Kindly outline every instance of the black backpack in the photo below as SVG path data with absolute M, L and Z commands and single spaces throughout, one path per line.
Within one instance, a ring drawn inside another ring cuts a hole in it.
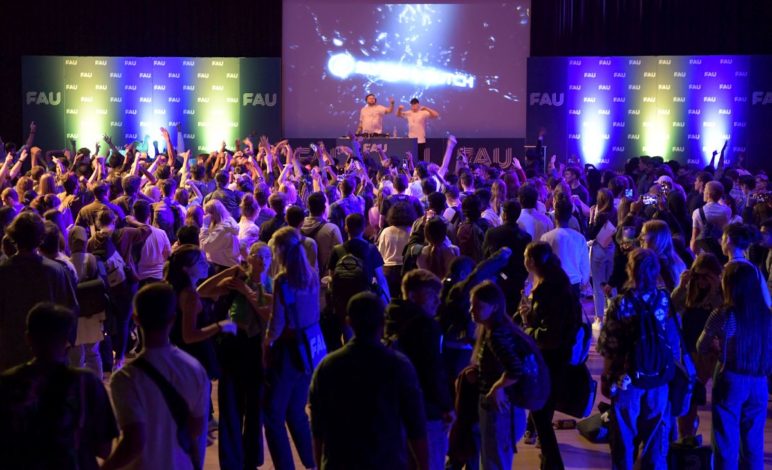
M 667 341 L 664 323 L 659 321 L 654 312 L 655 306 L 651 304 L 652 299 L 655 303 L 659 296 L 654 296 L 649 303 L 645 303 L 631 295 L 627 297 L 632 301 L 638 317 L 638 326 L 629 359 L 629 374 L 633 385 L 642 389 L 652 389 L 669 383 L 675 373 L 675 361 L 673 352 Z
M 332 273 L 332 279 L 330 284 L 333 313 L 341 319 L 345 317 L 348 302 L 355 295 L 361 292 L 376 291 L 373 280 L 374 276 L 372 272 L 367 267 L 363 259 L 347 251 L 336 263 Z

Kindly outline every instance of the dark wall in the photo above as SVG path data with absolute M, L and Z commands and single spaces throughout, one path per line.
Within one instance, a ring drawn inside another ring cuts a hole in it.
M 656 55 L 768 54 L 772 51 L 772 3 L 768 0 L 532 0 L 531 56 Z
M 0 137 L 18 142 L 22 139 L 21 106 L 21 55 L 119 55 L 279 57 L 281 53 L 281 0 L 221 0 L 107 1 L 19 0 L 4 2 L 2 9 L 2 37 L 0 41 Z M 732 54 L 772 54 L 772 0 L 532 0 L 531 56 L 577 55 Z

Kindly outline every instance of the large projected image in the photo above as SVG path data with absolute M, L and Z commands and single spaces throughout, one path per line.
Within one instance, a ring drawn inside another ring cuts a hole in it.
M 279 92 L 280 82 L 280 59 L 244 58 L 137 57 L 74 57 L 41 56 L 23 58 L 23 113 L 25 122 L 35 121 L 45 126 L 44 139 L 59 139 L 49 142 L 39 141 L 47 148 L 63 148 L 68 140 L 75 139 L 80 145 L 90 147 L 106 133 L 119 143 L 137 141 L 152 151 L 154 141 L 163 144 L 159 128 L 166 127 L 177 132 L 179 146 L 196 151 L 206 152 L 219 148 L 223 139 L 230 147 L 236 139 L 253 132 L 264 133 L 275 139 L 281 137 Z
M 330 1 L 288 0 L 284 2 L 283 35 L 284 129 L 288 137 L 320 136 L 325 137 L 339 136 L 357 127 L 359 112 L 368 93 L 376 94 L 380 104 L 388 106 L 389 97 L 406 107 L 413 96 L 440 113 L 440 118 L 428 124 L 427 137 L 443 137 L 449 132 L 464 136 L 483 138 L 521 137 L 525 135 L 525 86 L 530 27 L 529 0 L 442 4 L 383 4 L 371 2 L 347 3 Z M 405 122 L 391 113 L 384 121 L 384 131 L 391 134 L 395 129 L 401 137 L 408 131 Z

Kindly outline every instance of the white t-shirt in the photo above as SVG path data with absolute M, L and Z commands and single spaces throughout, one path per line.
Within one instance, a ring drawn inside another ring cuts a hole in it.
M 589 254 L 586 240 L 582 234 L 575 230 L 568 228 L 562 228 L 558 227 L 542 235 L 540 240 L 549 244 L 555 255 L 561 260 L 561 266 L 569 278 L 570 284 L 585 284 L 589 282 L 590 274 L 590 265 Z
M 367 105 L 362 108 L 360 112 L 360 124 L 362 129 L 362 133 L 383 133 L 383 119 L 389 108 L 378 104 L 372 106 Z
M 152 278 L 153 279 L 163 279 L 163 268 L 165 263 L 171 252 L 171 247 L 166 232 L 154 226 L 149 226 L 151 233 L 145 242 L 140 252 L 139 260 L 137 264 L 137 277 L 141 280 Z
M 408 137 L 417 139 L 417 143 L 421 144 L 426 142 L 426 120 L 432 116 L 429 112 L 424 110 L 414 111 L 411 108 L 410 110 L 402 112 L 402 117 L 407 120 L 408 126 Z
M 141 452 L 125 469 L 134 470 L 165 470 L 170 469 L 185 470 L 194 468 L 188 456 L 177 443 L 177 427 L 164 398 L 157 385 L 142 371 L 128 363 L 125 367 L 114 373 L 110 383 L 112 401 L 119 427 L 123 428 L 131 424 L 139 423 L 144 424 L 146 436 L 145 445 Z M 173 346 L 158 348 L 146 348 L 141 355 L 147 359 L 171 384 L 184 399 L 193 418 L 203 418 L 207 416 L 209 409 L 210 383 L 205 370 L 198 361 L 188 354 Z M 206 449 L 205 432 L 199 445 L 202 460 Z
M 713 202 L 708 202 L 702 207 L 706 220 L 720 229 L 723 229 L 729 222 L 732 217 L 731 210 L 728 206 Z M 692 215 L 693 227 L 699 231 L 703 230 L 704 226 L 700 213 L 700 209 L 695 209 Z

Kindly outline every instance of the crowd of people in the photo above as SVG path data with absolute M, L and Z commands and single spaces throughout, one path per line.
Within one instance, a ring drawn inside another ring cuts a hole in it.
M 628 159 L 624 168 L 601 170 L 527 158 L 504 170 L 471 162 L 451 135 L 440 165 L 380 152 L 380 159 L 364 158 L 356 137 L 338 160 L 320 143 L 312 157 L 303 157 L 286 142 L 250 137 L 206 154 L 177 151 L 164 128 L 163 151 L 151 159 L 131 143 L 120 149 L 105 135 L 106 149 L 73 148 L 45 151 L 35 146 L 35 123 L 24 146 L 2 142 L 0 229 L 0 444 L 4 461 L 14 468 L 199 469 L 216 432 L 220 468 L 254 470 L 265 463 L 264 440 L 276 469 L 295 468 L 290 437 L 304 468 L 511 469 L 518 443 L 540 443 L 541 469 L 565 468 L 552 423 L 559 391 L 570 388 L 565 371 L 572 366 L 579 329 L 596 329 L 604 366 L 600 388 L 611 403 L 608 426 L 613 469 L 665 467 L 669 444 L 696 438 L 699 406 L 706 405 L 706 386 L 712 381 L 712 443 L 716 468 L 763 468 L 763 437 L 772 360 L 772 321 L 769 290 L 772 280 L 772 201 L 767 176 L 715 158 L 703 169 L 645 156 Z M 685 406 L 674 397 L 671 384 L 685 364 L 692 364 L 694 390 Z M 522 405 L 535 391 L 537 375 L 546 375 L 550 386 L 538 406 Z M 582 301 L 592 304 L 594 323 L 583 316 Z

